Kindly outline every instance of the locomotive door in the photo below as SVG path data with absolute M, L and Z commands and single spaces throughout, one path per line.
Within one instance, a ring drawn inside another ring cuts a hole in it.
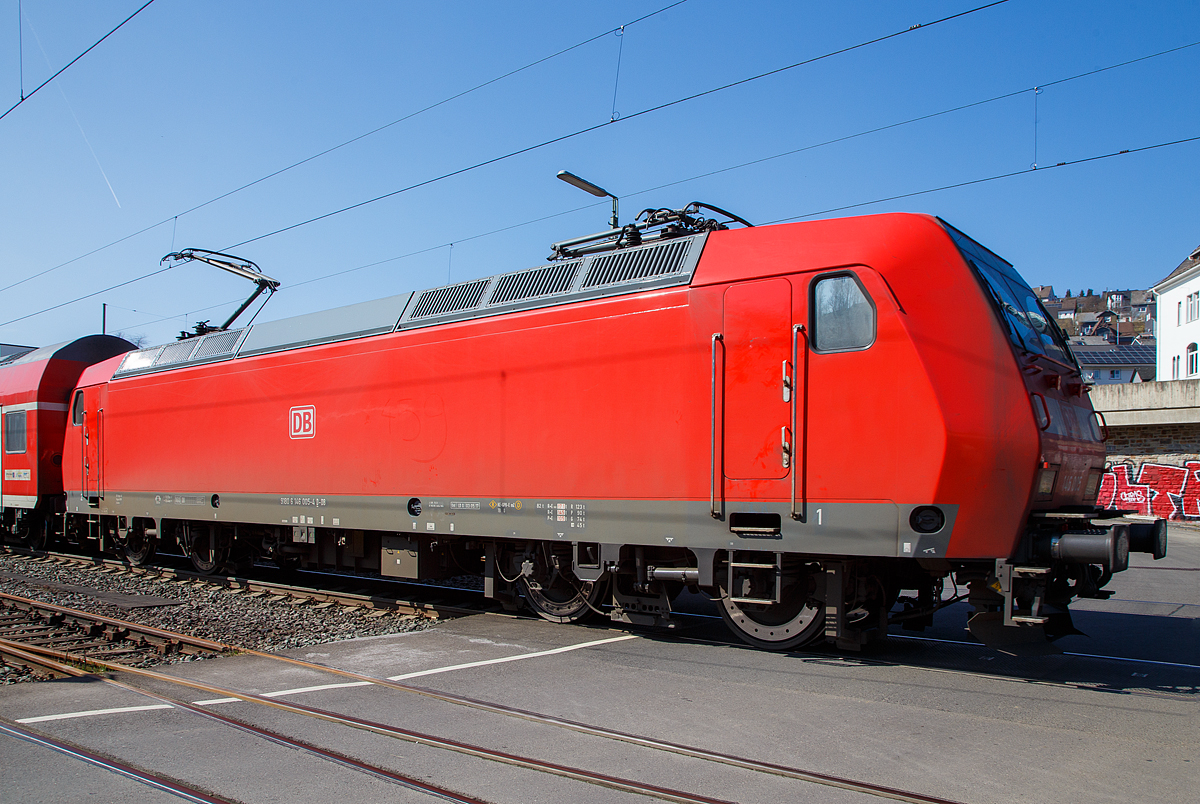
M 723 317 L 724 365 L 724 423 L 723 476 L 728 480 L 784 479 L 791 470 L 797 436 L 791 432 L 790 411 L 792 388 L 791 346 L 792 290 L 787 279 L 768 279 L 732 285 L 725 291 Z
M 102 459 L 103 410 L 100 406 L 100 385 L 83 389 L 84 399 L 84 410 L 82 424 L 82 453 L 83 495 L 91 507 L 98 507 L 100 500 L 103 496 Z

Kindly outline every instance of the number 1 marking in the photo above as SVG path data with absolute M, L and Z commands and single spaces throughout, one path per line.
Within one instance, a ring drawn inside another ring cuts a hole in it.
M 818 526 L 822 524 L 822 509 L 817 509 L 816 512 L 817 522 Z

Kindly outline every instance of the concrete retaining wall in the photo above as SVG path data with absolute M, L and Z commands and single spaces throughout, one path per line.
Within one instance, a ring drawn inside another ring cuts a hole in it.
M 1109 429 L 1109 438 L 1106 444 L 1110 466 L 1102 480 L 1099 503 L 1103 507 L 1138 511 L 1141 515 L 1180 520 L 1200 520 L 1200 379 L 1095 386 L 1090 393 L 1094 408 L 1103 413 Z

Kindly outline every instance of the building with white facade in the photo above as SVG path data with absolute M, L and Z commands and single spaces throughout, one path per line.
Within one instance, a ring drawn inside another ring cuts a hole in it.
M 1175 270 L 1152 288 L 1157 298 L 1157 337 L 1156 378 L 1161 381 L 1200 378 L 1200 247 L 1196 248 Z

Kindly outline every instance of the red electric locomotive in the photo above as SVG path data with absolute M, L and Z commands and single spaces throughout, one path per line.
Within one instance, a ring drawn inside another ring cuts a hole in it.
M 734 632 L 759 647 L 789 648 L 824 638 L 854 648 L 899 620 L 918 628 L 932 620 L 947 576 L 970 587 L 973 632 L 989 643 L 1068 630 L 1067 604 L 1073 596 L 1104 597 L 1102 587 L 1136 549 L 1165 555 L 1166 525 L 1106 525 L 1095 502 L 1106 453 L 1082 375 L 1059 331 L 1011 265 L 939 219 L 902 213 L 733 230 L 692 207 L 646 212 L 635 225 L 557 244 L 547 265 L 284 320 L 217 332 L 96 362 L 78 381 L 62 448 L 64 500 L 44 505 L 53 536 L 94 539 L 144 562 L 161 539 L 172 539 L 205 572 L 261 556 L 290 564 L 411 579 L 480 574 L 488 595 L 562 622 L 604 609 L 614 621 L 669 625 L 672 600 L 685 585 L 713 595 Z M 892 611 L 906 589 L 905 611 Z

